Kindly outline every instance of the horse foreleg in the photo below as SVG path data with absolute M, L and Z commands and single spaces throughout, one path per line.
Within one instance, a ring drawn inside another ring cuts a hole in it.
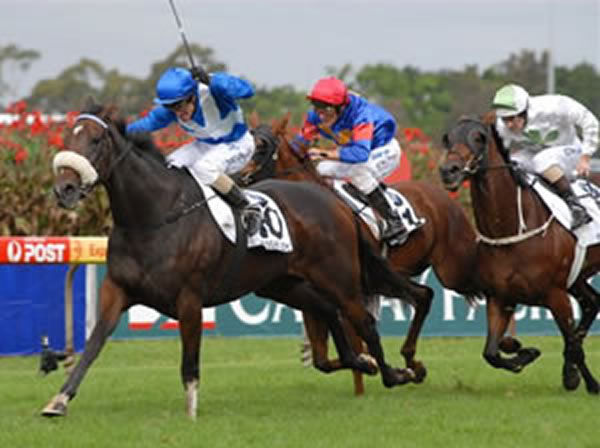
M 41 415 L 49 417 L 62 416 L 66 415 L 68 402 L 75 396 L 79 386 L 83 379 L 87 371 L 103 347 L 108 337 L 114 330 L 118 322 L 120 315 L 127 305 L 127 300 L 123 290 L 112 281 L 109 276 L 106 276 L 102 284 L 100 291 L 100 316 L 98 321 L 95 325 L 91 335 L 89 339 L 86 343 L 85 350 L 75 368 L 73 369 L 68 378 L 61 388 L 59 393 L 43 408 Z
M 548 296 L 548 305 L 559 328 L 562 334 L 565 345 L 563 353 L 564 358 L 563 373 L 563 386 L 569 391 L 574 390 L 578 387 L 580 380 L 578 369 L 583 377 L 586 384 L 586 388 L 589 393 L 598 394 L 600 391 L 600 387 L 598 383 L 591 373 L 585 361 L 585 355 L 582 344 L 582 339 L 576 335 L 575 328 L 575 324 L 571 305 L 566 292 L 557 289 L 550 292 Z
M 540 354 L 539 350 L 532 348 L 518 348 L 516 356 L 508 358 L 503 357 L 500 352 L 500 345 L 504 338 L 504 334 L 508 326 L 509 321 L 513 313 L 513 309 L 505 306 L 502 301 L 493 297 L 487 297 L 487 317 L 488 329 L 486 342 L 483 354 L 484 359 L 492 366 L 496 368 L 503 368 L 513 372 L 518 373 L 528 364 L 534 361 Z
M 202 302 L 198 296 L 187 287 L 184 287 L 177 298 L 177 304 L 176 306 L 180 329 L 180 336 L 182 344 L 182 356 L 180 373 L 186 396 L 186 414 L 192 419 L 196 419 L 197 413 L 197 396 L 200 374 L 199 361 L 200 363 L 200 352 L 203 320 L 202 311 Z
M 433 297 L 433 292 L 429 287 L 429 296 L 417 302 L 415 308 L 415 313 L 410 325 L 408 333 L 400 351 L 405 360 L 406 367 L 410 368 L 415 374 L 414 383 L 421 383 L 425 378 L 428 372 L 422 362 L 415 360 L 416 348 L 418 338 L 425 320 L 429 313 Z

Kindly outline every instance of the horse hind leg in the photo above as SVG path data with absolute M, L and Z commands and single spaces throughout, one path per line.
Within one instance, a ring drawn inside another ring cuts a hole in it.
M 107 276 L 103 282 L 100 291 L 100 316 L 85 347 L 84 351 L 79 361 L 61 388 L 59 393 L 51 399 L 41 412 L 41 416 L 50 417 L 66 416 L 68 402 L 73 399 L 86 373 L 102 349 L 108 337 L 115 329 L 121 314 L 126 306 L 127 300 L 122 290 Z
M 589 393 L 596 394 L 600 393 L 600 387 L 598 383 L 587 366 L 581 338 L 577 336 L 573 316 L 571 305 L 566 292 L 558 290 L 552 292 L 549 296 L 548 305 L 561 332 L 565 345 L 563 353 L 564 361 L 562 376 L 565 389 L 571 391 L 577 388 L 580 380 L 579 373 L 582 375 L 586 384 L 586 388 Z
M 412 320 L 405 340 L 401 348 L 400 353 L 405 360 L 406 367 L 411 369 L 415 375 L 414 383 L 422 383 L 427 375 L 427 371 L 423 363 L 415 359 L 417 341 L 426 317 L 428 316 L 433 298 L 433 290 L 427 287 L 429 294 L 424 300 L 420 300 L 416 303 L 414 316 Z

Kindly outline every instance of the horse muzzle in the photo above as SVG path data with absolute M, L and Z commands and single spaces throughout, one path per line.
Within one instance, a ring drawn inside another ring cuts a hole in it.
M 53 191 L 58 202 L 59 206 L 68 209 L 73 209 L 77 204 L 85 195 L 80 183 L 75 182 L 71 180 L 55 184 Z
M 444 188 L 450 191 L 457 191 L 461 184 L 464 179 L 464 170 L 459 162 L 449 161 L 439 167 L 440 178 L 441 178 Z

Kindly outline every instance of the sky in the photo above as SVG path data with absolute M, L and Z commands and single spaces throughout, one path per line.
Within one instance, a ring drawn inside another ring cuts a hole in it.
M 325 75 L 327 66 L 339 68 L 348 63 L 357 69 L 367 64 L 388 63 L 400 68 L 410 65 L 421 70 L 463 69 L 466 65 L 477 65 L 482 71 L 524 49 L 540 52 L 551 47 L 555 65 L 573 66 L 584 61 L 600 67 L 600 0 L 331 0 L 175 0 L 188 40 L 213 49 L 215 58 L 227 65 L 230 72 L 248 77 L 259 86 L 273 87 L 289 84 L 305 90 L 318 78 Z M 180 44 L 180 35 L 167 0 L 0 0 L 0 46 L 15 44 L 21 48 L 38 50 L 42 56 L 21 80 L 4 72 L 5 79 L 18 87 L 19 94 L 27 94 L 38 80 L 54 78 L 65 68 L 86 57 L 101 63 L 104 68 L 139 77 L 147 77 L 151 64 L 164 58 Z

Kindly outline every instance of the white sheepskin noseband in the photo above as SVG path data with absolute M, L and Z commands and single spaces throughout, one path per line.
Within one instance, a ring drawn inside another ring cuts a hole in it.
M 87 187 L 95 183 L 98 178 L 98 174 L 96 170 L 87 158 L 73 151 L 67 150 L 58 152 L 54 157 L 53 162 L 53 169 L 54 175 L 57 175 L 61 168 L 71 168 L 79 174 L 83 186 Z

